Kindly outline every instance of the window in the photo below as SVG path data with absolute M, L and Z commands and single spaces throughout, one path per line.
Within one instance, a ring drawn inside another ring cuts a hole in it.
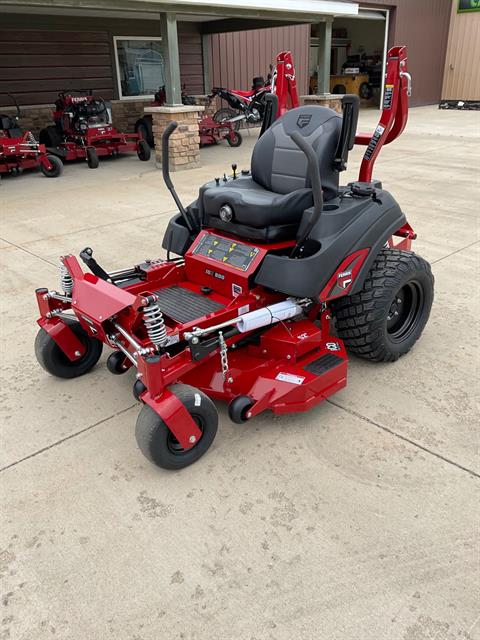
M 140 97 L 152 98 L 159 87 L 165 85 L 164 60 L 162 52 L 161 37 L 142 37 L 114 36 L 114 42 L 118 84 L 121 99 L 132 99 Z

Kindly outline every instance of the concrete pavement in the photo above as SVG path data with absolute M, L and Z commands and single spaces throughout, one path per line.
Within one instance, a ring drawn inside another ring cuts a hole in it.
M 221 404 L 219 432 L 212 448 L 198 463 L 177 474 L 151 466 L 136 448 L 133 431 L 138 409 L 130 393 L 134 375 L 111 377 L 102 361 L 88 376 L 70 382 L 51 378 L 40 369 L 33 356 L 36 310 L 33 289 L 39 286 L 56 286 L 58 255 L 92 246 L 99 261 L 112 270 L 161 254 L 161 239 L 173 206 L 154 165 L 131 158 L 104 161 L 96 171 L 70 164 L 56 181 L 32 174 L 2 180 L 0 212 L 2 406 L 0 571 L 3 603 L 0 640 L 108 640 L 469 640 L 480 637 L 478 618 L 479 476 L 476 392 L 478 388 L 479 245 L 478 226 L 480 116 L 473 112 L 440 111 L 431 107 L 412 109 L 407 131 L 380 155 L 375 174 L 401 203 L 419 236 L 414 249 L 432 262 L 437 294 L 426 332 L 411 353 L 393 365 L 370 364 L 352 357 L 347 388 L 309 413 L 275 417 L 266 413 L 245 426 L 232 425 Z M 255 134 L 236 150 L 223 145 L 202 150 L 202 168 L 172 176 L 185 203 L 194 198 L 201 182 L 227 172 L 232 161 L 247 167 Z M 343 183 L 355 177 L 362 149 L 354 149 Z M 372 130 L 377 114 L 371 110 L 362 114 L 362 128 Z

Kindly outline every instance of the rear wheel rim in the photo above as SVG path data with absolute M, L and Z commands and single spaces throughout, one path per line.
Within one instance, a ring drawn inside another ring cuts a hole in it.
M 415 332 L 417 328 L 423 313 L 425 297 L 423 288 L 418 281 L 412 280 L 401 287 L 394 296 L 389 309 L 386 326 L 389 337 L 392 342 L 399 343 L 405 341 Z

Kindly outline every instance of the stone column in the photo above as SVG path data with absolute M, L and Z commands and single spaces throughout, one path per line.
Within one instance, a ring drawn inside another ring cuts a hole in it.
M 178 126 L 170 138 L 170 172 L 194 168 L 200 166 L 199 131 L 198 121 L 200 113 L 204 111 L 204 106 L 191 106 L 181 105 L 178 106 L 146 107 L 144 112 L 152 115 L 153 132 L 155 143 L 155 151 L 157 167 L 161 167 L 161 139 L 164 131 L 171 121 L 177 121 Z

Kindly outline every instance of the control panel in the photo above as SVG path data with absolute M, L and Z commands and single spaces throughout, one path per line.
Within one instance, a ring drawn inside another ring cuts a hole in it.
M 259 252 L 258 248 L 209 233 L 206 233 L 200 240 L 193 251 L 193 255 L 200 255 L 225 265 L 247 272 L 255 259 Z
M 185 266 L 188 279 L 202 286 L 209 287 L 222 295 L 229 297 L 234 297 L 247 294 L 254 284 L 252 277 L 259 266 L 267 251 L 265 247 L 259 247 L 209 231 L 204 230 L 197 237 L 185 256 Z

